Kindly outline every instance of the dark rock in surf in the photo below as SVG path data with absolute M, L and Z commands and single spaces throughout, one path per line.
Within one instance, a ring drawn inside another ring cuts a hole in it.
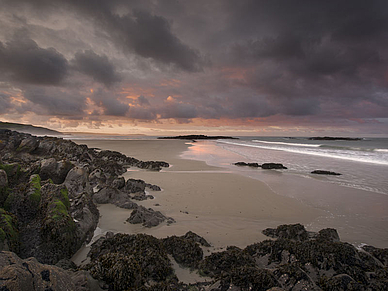
M 276 163 L 265 163 L 261 165 L 262 169 L 286 169 L 288 168 L 282 165 L 284 164 Z
M 234 164 L 234 165 L 239 166 L 247 166 L 257 168 L 262 166 L 257 163 L 251 163 L 241 162 L 237 162 L 235 163 Z
M 310 173 L 312 174 L 327 175 L 342 175 L 342 174 L 330 171 L 322 170 L 315 170 Z

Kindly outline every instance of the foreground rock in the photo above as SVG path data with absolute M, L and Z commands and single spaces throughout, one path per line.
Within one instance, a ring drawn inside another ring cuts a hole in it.
M 315 170 L 310 173 L 312 174 L 328 175 L 342 175 L 342 174 L 334 172 L 323 170 Z
M 54 264 L 61 260 L 70 258 L 85 242 L 89 242 L 98 223 L 99 213 L 94 202 L 103 203 L 112 203 L 122 208 L 135 209 L 138 205 L 132 201 L 135 197 L 139 200 L 150 198 L 145 192 L 146 187 L 156 191 L 160 191 L 159 186 L 148 184 L 141 180 L 132 180 L 125 182 L 124 178 L 118 177 L 130 167 L 137 167 L 152 170 L 159 170 L 163 167 L 169 167 L 168 163 L 151 161 L 141 161 L 113 151 L 99 151 L 95 149 L 90 149 L 85 145 L 78 145 L 71 141 L 52 137 L 37 137 L 8 130 L 0 130 L 0 250 L 11 250 L 22 258 L 34 257 L 41 263 Z
M 148 209 L 142 206 L 138 206 L 131 214 L 131 216 L 126 221 L 132 224 L 141 224 L 146 227 L 154 227 L 165 221 L 167 221 L 167 225 L 175 222 L 174 218 L 164 216 L 160 211 L 154 211 L 153 209 L 149 208 Z
M 20 259 L 17 255 L 11 252 L 4 252 L 0 252 L 0 290 L 19 291 L 36 291 L 45 290 L 60 291 L 64 290 L 73 291 L 102 290 L 99 286 L 98 282 L 86 271 L 71 272 L 55 266 L 40 264 L 35 258 L 31 258 L 24 260 Z
M 387 268 L 388 251 L 366 246 L 361 251 L 349 244 L 340 242 L 337 232 L 333 229 L 324 229 L 317 233 L 307 232 L 301 224 L 295 225 L 282 225 L 275 229 L 266 229 L 263 233 L 279 239 L 265 241 L 251 245 L 243 249 L 229 247 L 226 251 L 211 254 L 198 264 L 202 273 L 215 278 L 218 290 L 226 290 L 231 287 L 235 290 L 266 290 L 277 286 L 283 290 L 388 290 Z

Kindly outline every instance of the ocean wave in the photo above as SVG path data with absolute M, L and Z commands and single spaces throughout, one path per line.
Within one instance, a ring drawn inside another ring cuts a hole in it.
M 387 152 L 388 154 L 388 149 L 374 149 L 374 151 L 379 152 Z
M 224 141 L 217 141 L 217 142 L 231 145 L 247 147 L 264 149 L 273 150 L 283 151 L 301 154 L 317 156 L 338 159 L 346 160 L 365 163 L 369 163 L 381 165 L 388 165 L 388 160 L 384 159 L 381 159 L 381 156 L 375 155 L 371 152 L 370 154 L 366 155 L 355 155 L 350 152 L 342 151 L 344 152 L 327 151 L 323 149 L 321 150 L 307 149 L 309 148 L 303 149 L 301 146 L 300 148 L 296 147 L 275 147 L 268 145 L 250 144 L 234 142 Z
M 284 145 L 291 146 L 308 147 L 319 147 L 323 145 L 317 144 L 302 144 L 296 143 L 278 142 L 274 142 L 258 140 L 252 140 L 253 142 L 269 144 L 273 144 Z

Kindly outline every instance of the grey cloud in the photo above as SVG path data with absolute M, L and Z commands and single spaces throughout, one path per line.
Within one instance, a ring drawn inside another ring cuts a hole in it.
M 11 103 L 10 96 L 9 94 L 1 93 L 0 91 L 0 114 L 8 113 L 7 112 L 11 107 Z
M 68 63 L 64 56 L 53 48 L 44 49 L 38 46 L 36 42 L 29 38 L 22 35 L 17 35 L 17 37 L 11 41 L 4 44 L 0 42 L 0 62 L 2 70 L 1 75 L 2 73 L 3 78 L 14 80 L 23 83 L 45 85 L 59 85 L 65 78 L 68 72 Z
M 120 77 L 119 77 L 113 64 L 111 63 L 106 55 L 97 55 L 94 51 L 90 50 L 84 50 L 86 51 L 76 53 L 73 62 L 75 69 L 91 77 L 96 81 L 102 83 L 106 86 L 109 87 L 115 83 L 120 81 Z
M 94 92 L 92 96 L 92 100 L 96 103 L 96 105 L 102 108 L 103 108 L 104 112 L 105 115 L 118 116 L 124 116 L 128 113 L 129 107 L 129 105 L 121 102 L 117 100 L 115 95 L 111 93 L 102 90 L 98 90 Z
M 142 95 L 141 95 L 137 98 L 137 102 L 138 102 L 140 106 L 150 106 L 150 103 L 148 99 Z
M 53 88 L 48 88 L 32 87 L 24 90 L 23 94 L 25 98 L 31 102 L 29 111 L 33 111 L 39 114 L 53 115 L 58 116 L 71 116 L 82 115 L 84 114 L 83 110 L 85 109 L 85 98 L 81 96 L 74 92 L 67 92 Z M 44 109 L 41 113 L 36 107 Z

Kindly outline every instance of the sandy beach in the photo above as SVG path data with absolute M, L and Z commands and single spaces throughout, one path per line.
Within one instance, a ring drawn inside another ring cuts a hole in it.
M 275 227 L 280 224 L 297 223 L 307 225 L 325 213 L 303 204 L 295 199 L 278 195 L 268 188 L 264 183 L 254 179 L 235 174 L 222 168 L 210 166 L 203 162 L 179 157 L 190 146 L 187 142 L 176 140 L 132 140 L 122 141 L 100 140 L 83 140 L 82 142 L 90 147 L 113 150 L 144 160 L 162 160 L 170 163 L 170 168 L 157 172 L 131 169 L 122 176 L 126 178 L 142 179 L 149 183 L 158 185 L 162 188 L 161 192 L 149 191 L 156 198 L 140 202 L 139 204 L 160 211 L 167 216 L 173 217 L 177 222 L 170 225 L 163 224 L 153 228 L 147 228 L 137 225 L 132 225 L 124 221 L 130 216 L 131 210 L 120 209 L 112 205 L 99 205 L 100 215 L 100 220 L 97 233 L 103 233 L 107 231 L 130 233 L 146 233 L 158 237 L 164 237 L 172 235 L 181 235 L 191 230 L 206 238 L 213 246 L 209 251 L 222 249 L 230 245 L 235 245 L 241 247 L 266 239 L 261 231 L 268 227 Z

